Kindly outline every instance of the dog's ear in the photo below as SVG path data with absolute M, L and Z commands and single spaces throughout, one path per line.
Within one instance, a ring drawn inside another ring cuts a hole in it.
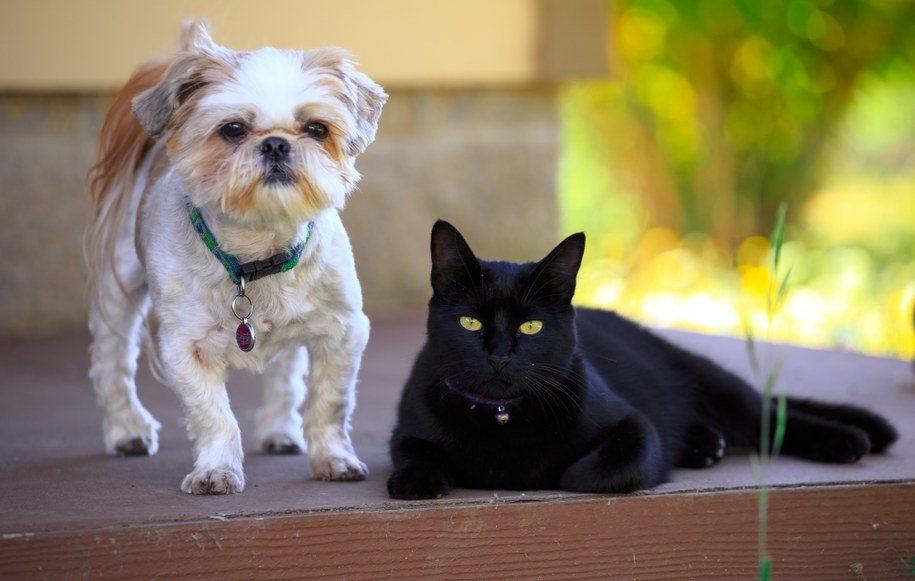
M 377 129 L 378 122 L 382 109 L 388 98 L 383 88 L 363 73 L 356 71 L 352 62 L 346 61 L 343 68 L 346 75 L 345 79 L 347 83 L 351 98 L 355 104 L 354 116 L 356 120 L 356 127 L 354 132 L 347 141 L 346 149 L 348 154 L 352 156 L 360 154 L 374 141 Z
M 326 67 L 341 81 L 342 90 L 338 97 L 345 103 L 354 119 L 356 125 L 346 139 L 345 148 L 347 155 L 355 156 L 363 152 L 374 140 L 381 111 L 388 97 L 383 88 L 366 75 L 358 71 L 348 51 L 337 47 L 326 47 L 308 52 L 305 67 Z
M 165 71 L 157 85 L 137 95 L 132 101 L 133 113 L 149 135 L 155 137 L 164 131 L 178 107 L 192 95 L 208 83 L 206 71 L 218 66 L 225 58 L 221 55 L 227 50 L 214 43 L 203 21 L 193 21 L 184 25 L 182 29 L 179 52 Z
M 208 23 L 203 20 L 191 20 L 183 23 L 180 36 L 179 47 L 180 51 L 195 52 L 208 52 L 213 53 L 219 48 L 213 40 L 209 31 Z

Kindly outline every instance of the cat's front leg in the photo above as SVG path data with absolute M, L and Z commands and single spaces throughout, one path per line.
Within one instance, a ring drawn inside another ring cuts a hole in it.
M 394 457 L 395 469 L 388 480 L 387 486 L 389 494 L 393 499 L 414 500 L 439 498 L 451 491 L 454 486 L 454 475 L 444 461 L 445 452 L 430 442 L 408 436 L 392 444 L 392 456 Z
M 567 491 L 600 493 L 625 493 L 655 486 L 665 480 L 668 470 L 662 455 L 660 441 L 657 431 L 647 420 L 634 413 L 625 417 L 614 425 L 605 429 L 596 440 L 596 446 L 566 469 L 560 480 L 560 488 Z

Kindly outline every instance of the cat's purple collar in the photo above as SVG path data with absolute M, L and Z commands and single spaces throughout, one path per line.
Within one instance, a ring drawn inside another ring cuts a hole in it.
M 497 424 L 504 425 L 510 421 L 509 406 L 518 403 L 522 398 L 521 396 L 507 399 L 496 399 L 463 390 L 454 385 L 449 379 L 445 379 L 444 384 L 446 391 L 462 397 L 471 403 L 470 409 L 475 409 L 477 405 L 493 407 L 496 415 L 494 417 Z
M 519 402 L 523 397 L 519 396 L 507 399 L 496 399 L 487 397 L 479 394 L 466 391 L 454 385 L 450 379 L 445 379 L 444 384 L 446 390 L 456 395 L 460 395 L 473 404 L 478 405 L 493 406 L 493 407 L 514 405 Z

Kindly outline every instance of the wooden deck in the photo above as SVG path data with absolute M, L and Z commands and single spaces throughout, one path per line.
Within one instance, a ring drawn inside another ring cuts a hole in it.
M 248 489 L 238 496 L 198 497 L 182 494 L 177 487 L 193 461 L 175 397 L 143 371 L 139 379 L 141 399 L 163 425 L 159 454 L 150 458 L 115 458 L 102 455 L 101 419 L 87 375 L 87 336 L 83 333 L 0 343 L 0 579 L 318 579 L 752 579 L 757 571 L 756 481 L 748 456 L 733 455 L 711 470 L 677 470 L 672 481 L 647 492 L 622 496 L 581 495 L 548 491 L 512 492 L 459 490 L 440 501 L 396 502 L 386 498 L 387 444 L 399 390 L 424 335 L 422 321 L 414 315 L 398 321 L 376 322 L 362 369 L 353 438 L 358 451 L 371 470 L 370 479 L 355 484 L 309 481 L 304 457 L 260 455 L 246 440 Z M 768 545 L 774 562 L 774 579 L 849 580 L 914 579 L 915 558 L 915 373 L 910 362 L 779 346 L 785 360 L 783 379 L 789 393 L 864 404 L 892 419 L 902 437 L 886 456 L 870 456 L 852 466 L 824 466 L 783 458 L 773 466 Z M 665 335 L 714 357 L 739 373 L 748 373 L 742 341 L 667 331 Z M 261 394 L 252 375 L 234 375 L 229 392 L 244 435 L 252 433 L 253 415 Z

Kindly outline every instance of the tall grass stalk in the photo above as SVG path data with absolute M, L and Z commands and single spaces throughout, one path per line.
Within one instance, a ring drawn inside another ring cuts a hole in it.
M 766 295 L 766 319 L 764 360 L 760 360 L 759 349 L 753 333 L 752 326 L 748 320 L 745 329 L 745 341 L 748 357 L 756 380 L 761 385 L 762 401 L 759 453 L 751 458 L 758 487 L 757 505 L 759 576 L 760 581 L 770 581 L 772 574 L 772 563 L 767 544 L 768 534 L 769 474 L 770 463 L 777 458 L 784 438 L 786 426 L 786 396 L 784 392 L 775 393 L 775 388 L 781 373 L 783 360 L 779 358 L 773 361 L 771 351 L 771 336 L 777 312 L 786 295 L 790 269 L 782 278 L 779 271 L 781 252 L 784 240 L 787 207 L 783 203 L 779 208 L 774 229 L 771 237 L 772 253 L 772 262 Z M 775 424 L 773 435 L 772 416 L 772 404 L 775 402 Z

